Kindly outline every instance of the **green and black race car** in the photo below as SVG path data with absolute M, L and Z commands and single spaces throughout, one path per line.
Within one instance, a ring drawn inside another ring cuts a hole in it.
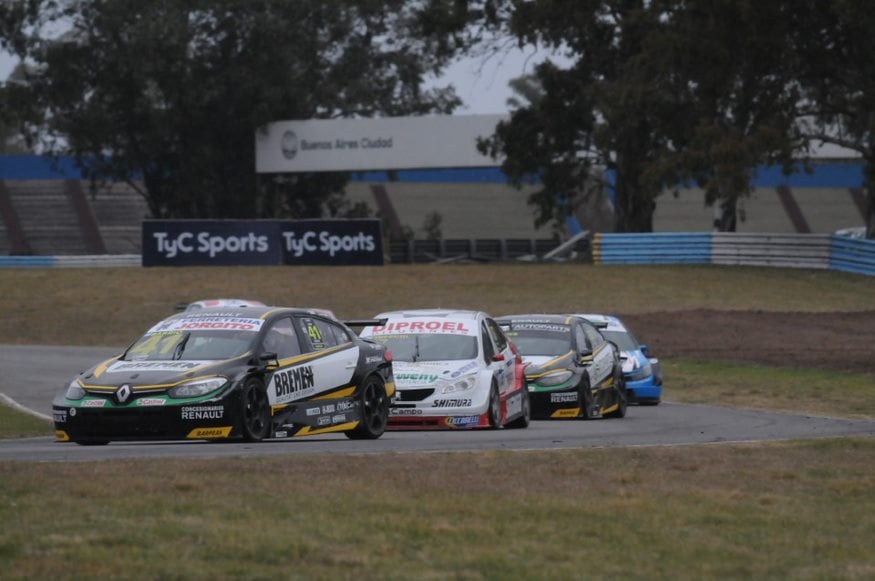
M 359 338 L 347 325 L 308 309 L 250 307 L 203 309 L 180 313 L 159 322 L 121 354 L 107 360 L 78 375 L 52 402 L 57 440 L 99 445 L 115 440 L 241 439 L 247 441 L 338 432 L 355 439 L 375 439 L 382 435 L 388 419 L 390 401 L 395 391 L 391 356 L 383 345 Z M 356 325 L 376 324 L 380 321 L 355 321 Z
M 618 347 L 604 338 L 595 326 L 581 317 L 572 315 L 558 315 L 526 314 L 500 317 L 495 319 L 520 353 L 526 366 L 524 371 L 530 397 L 533 418 L 569 418 L 624 417 L 627 409 L 627 397 Z

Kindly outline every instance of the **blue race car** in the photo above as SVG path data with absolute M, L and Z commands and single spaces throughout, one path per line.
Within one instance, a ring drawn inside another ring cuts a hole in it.
M 616 344 L 620 349 L 623 359 L 623 371 L 630 403 L 637 403 L 641 405 L 658 405 L 661 400 L 663 380 L 661 367 L 658 359 L 650 356 L 647 346 L 639 342 L 618 317 L 599 314 L 581 314 L 580 316 L 595 324 L 605 337 Z

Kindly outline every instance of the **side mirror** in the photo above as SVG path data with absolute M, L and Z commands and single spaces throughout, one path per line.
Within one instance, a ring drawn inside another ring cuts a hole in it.
M 649 358 L 650 357 L 649 350 L 648 346 L 645 344 L 641 344 L 639 347 L 644 356 Z
M 279 365 L 278 357 L 276 352 L 266 352 L 261 354 L 258 358 L 259 362 L 267 368 L 278 367 Z
M 492 361 L 497 362 L 504 361 L 505 357 L 503 353 L 497 353 L 499 354 L 495 354 L 492 358 Z

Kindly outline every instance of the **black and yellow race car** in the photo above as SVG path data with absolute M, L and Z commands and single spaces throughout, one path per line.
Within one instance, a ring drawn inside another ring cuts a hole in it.
M 358 337 L 346 324 L 304 308 L 251 307 L 203 309 L 176 314 L 156 324 L 121 354 L 102 362 L 75 377 L 52 402 L 57 440 L 99 445 L 118 440 L 238 439 L 247 441 L 341 432 L 354 439 L 377 439 L 384 433 L 395 388 L 391 355 L 384 346 Z M 379 324 L 368 320 L 349 322 L 356 325 Z
M 578 418 L 587 419 L 599 417 L 622 418 L 626 415 L 628 399 L 619 351 L 615 344 L 607 340 L 591 322 L 574 315 L 523 314 L 500 317 L 495 320 L 522 356 L 531 405 L 532 417 L 536 419 L 559 418 Z

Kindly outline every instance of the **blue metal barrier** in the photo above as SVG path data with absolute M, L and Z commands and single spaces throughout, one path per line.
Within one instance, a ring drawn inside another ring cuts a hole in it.
M 709 264 L 711 259 L 711 233 L 649 233 L 647 234 L 596 234 L 593 241 L 593 259 L 596 264 Z
M 875 276 L 875 240 L 856 239 L 839 236 L 832 236 L 830 252 L 830 269 Z

